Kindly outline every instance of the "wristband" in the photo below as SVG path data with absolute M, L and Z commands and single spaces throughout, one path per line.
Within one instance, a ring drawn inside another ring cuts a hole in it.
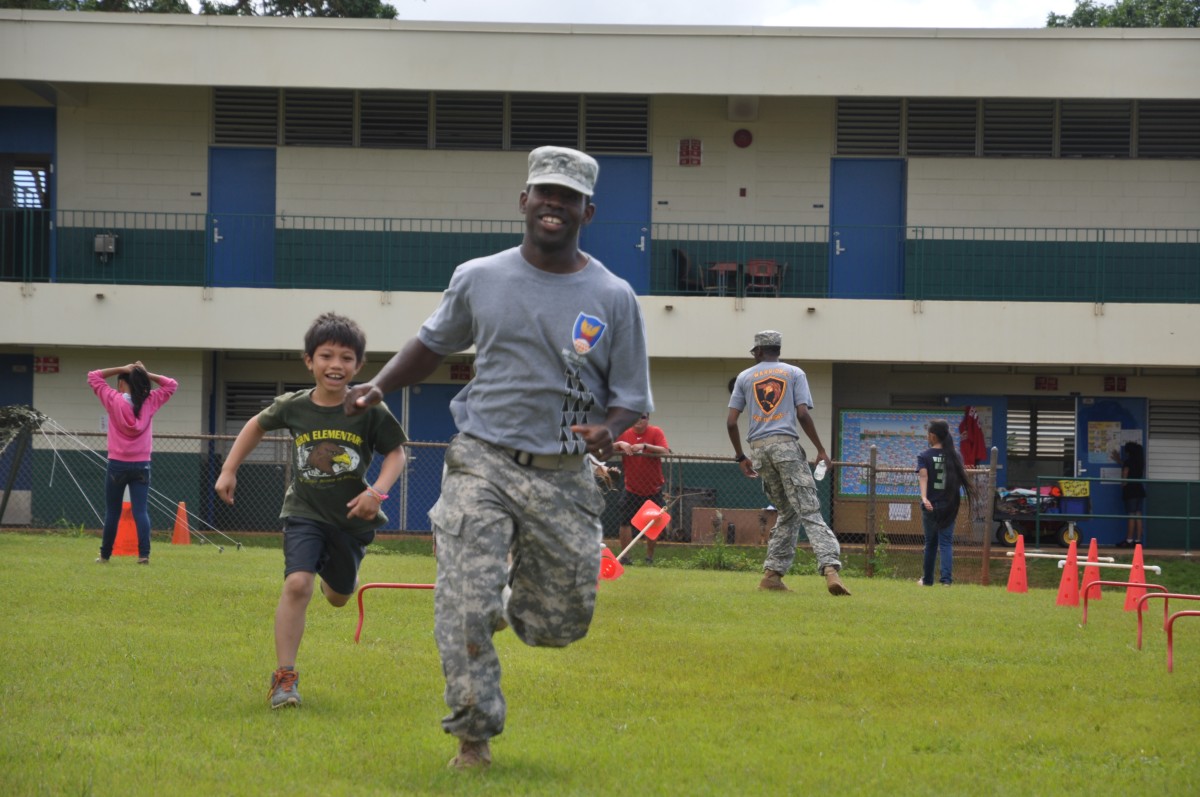
M 734 459 L 735 462 L 740 463 L 746 460 L 747 458 L 745 454 L 737 454 Z
M 369 485 L 366 487 L 367 493 L 368 492 L 377 499 L 377 501 L 381 503 L 389 497 L 388 494 L 381 492 Z

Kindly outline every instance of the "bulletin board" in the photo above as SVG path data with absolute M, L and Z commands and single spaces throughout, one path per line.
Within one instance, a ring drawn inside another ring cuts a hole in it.
M 927 426 L 933 420 L 940 418 L 948 421 L 955 446 L 959 444 L 958 424 L 962 418 L 964 407 L 949 407 L 937 410 L 842 410 L 839 421 L 839 461 L 866 463 L 870 461 L 870 447 L 875 446 L 878 452 L 877 465 L 881 467 L 904 468 L 907 473 L 879 473 L 876 480 L 876 495 L 914 497 L 919 496 L 919 486 L 915 477 L 917 456 L 928 447 Z M 841 496 L 867 496 L 869 491 L 869 474 L 866 468 L 838 468 L 837 494 Z M 992 407 L 975 405 L 981 428 L 989 439 L 992 426 Z

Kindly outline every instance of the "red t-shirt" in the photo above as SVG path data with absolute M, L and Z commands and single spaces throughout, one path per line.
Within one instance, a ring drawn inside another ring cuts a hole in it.
M 653 496 L 660 490 L 665 482 L 662 465 L 662 459 L 657 455 L 625 455 L 622 464 L 626 491 L 639 496 Z M 631 445 L 644 444 L 669 448 L 668 442 L 661 428 L 649 424 L 644 433 L 638 434 L 632 426 L 619 436 L 618 441 Z

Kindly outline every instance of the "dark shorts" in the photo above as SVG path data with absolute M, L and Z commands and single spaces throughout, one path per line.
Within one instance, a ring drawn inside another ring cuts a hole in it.
M 623 492 L 620 499 L 618 509 L 618 515 L 620 519 L 620 525 L 625 526 L 631 525 L 631 520 L 646 500 L 652 500 L 661 507 L 664 505 L 663 494 L 661 490 L 655 494 L 648 496 L 642 496 L 627 492 Z
M 285 520 L 284 535 L 285 577 L 294 572 L 311 572 L 319 574 L 332 590 L 343 595 L 352 595 L 355 591 L 358 571 L 366 552 L 366 546 L 374 537 L 374 532 L 357 536 L 349 534 L 335 527 L 312 519 L 288 516 Z
M 1145 496 L 1140 497 L 1130 497 L 1124 499 L 1125 513 L 1128 514 L 1141 514 L 1144 510 Z

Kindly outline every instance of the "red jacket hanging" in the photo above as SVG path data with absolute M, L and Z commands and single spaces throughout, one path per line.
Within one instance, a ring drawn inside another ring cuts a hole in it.
M 979 422 L 979 416 L 972 406 L 967 406 L 958 428 L 960 439 L 960 448 L 962 460 L 966 467 L 972 467 L 979 463 L 988 459 L 988 453 L 982 429 Z

